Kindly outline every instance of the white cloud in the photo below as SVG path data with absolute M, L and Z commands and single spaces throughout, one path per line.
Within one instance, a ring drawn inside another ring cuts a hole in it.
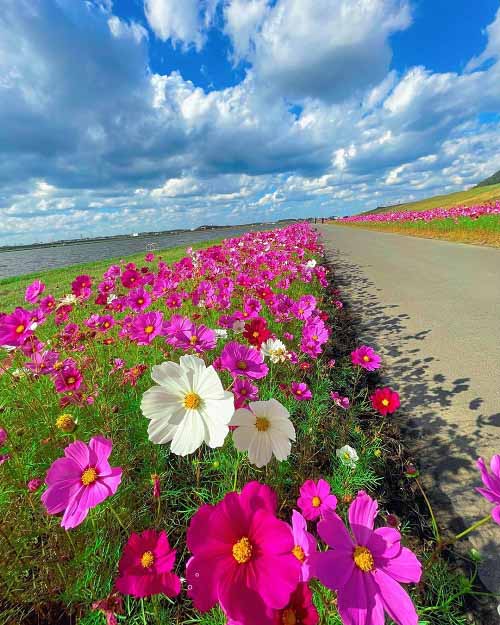
M 486 29 L 486 34 L 488 39 L 488 43 L 484 51 L 478 56 L 472 58 L 466 66 L 466 71 L 472 71 L 480 67 L 487 61 L 498 61 L 500 58 L 500 8 L 499 8 L 495 19 Z
M 266 15 L 269 11 L 267 0 L 228 0 L 224 8 L 224 14 L 226 22 L 225 27 L 225 31 L 231 39 L 234 47 L 234 54 L 236 62 L 248 56 L 252 50 L 253 42 L 263 22 Z

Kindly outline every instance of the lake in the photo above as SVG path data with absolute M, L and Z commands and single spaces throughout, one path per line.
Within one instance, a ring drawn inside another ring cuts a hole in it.
M 146 235 L 102 241 L 76 242 L 45 247 L 16 250 L 0 252 L 0 278 L 17 276 L 53 268 L 57 268 L 82 263 L 124 256 L 142 252 L 146 253 L 153 243 L 157 250 L 184 245 L 188 246 L 194 243 L 238 236 L 250 231 L 275 229 L 276 224 L 263 224 L 256 226 L 239 226 L 223 229 L 184 232 L 175 234 Z

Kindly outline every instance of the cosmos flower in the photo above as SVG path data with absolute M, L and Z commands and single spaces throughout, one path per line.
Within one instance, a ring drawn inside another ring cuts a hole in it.
M 394 413 L 400 406 L 399 394 L 391 389 L 387 387 L 376 389 L 375 391 L 370 397 L 372 407 L 383 416 Z
M 268 368 L 264 361 L 260 351 L 234 341 L 230 341 L 224 347 L 220 355 L 220 361 L 222 368 L 228 370 L 233 377 L 240 375 L 252 379 L 259 379 L 265 377 L 268 372 Z
M 335 510 L 337 503 L 337 498 L 331 492 L 330 484 L 323 479 L 319 479 L 317 483 L 312 480 L 308 480 L 300 487 L 300 496 L 297 501 L 298 508 L 300 508 L 305 519 L 310 520 L 314 520 L 321 516 L 322 518 L 327 510 Z
M 357 365 L 363 368 L 368 371 L 373 371 L 380 368 L 381 362 L 381 357 L 370 347 L 364 345 L 354 350 L 351 354 L 351 358 L 352 364 Z
M 36 303 L 39 297 L 44 291 L 46 287 L 44 283 L 39 280 L 35 280 L 34 282 L 29 285 L 26 289 L 25 294 L 25 301 L 32 304 Z
M 245 324 L 245 328 L 243 335 L 250 344 L 256 348 L 260 349 L 262 345 L 271 335 L 271 333 L 267 327 L 267 323 L 266 320 L 260 317 L 256 317 Z
M 248 457 L 250 462 L 260 468 L 268 464 L 274 454 L 278 461 L 283 461 L 288 457 L 291 451 L 291 442 L 295 440 L 295 430 L 288 411 L 281 403 L 274 399 L 266 401 L 249 402 L 249 409 L 243 408 L 236 410 L 229 424 L 236 427 L 233 433 L 233 441 L 238 451 L 248 451 Z
M 8 437 L 7 432 L 4 428 L 0 427 L 0 447 L 4 445 Z
M 163 594 L 169 597 L 173 597 L 179 594 L 181 586 L 179 577 L 172 573 L 175 561 L 176 551 L 171 548 L 165 531 L 158 532 L 153 529 L 148 529 L 139 534 L 135 533 L 131 534 L 121 556 L 119 563 L 119 576 L 115 582 L 116 589 L 124 595 L 131 595 L 137 598 L 141 598 L 159 594 Z
M 490 462 L 491 473 L 489 473 L 484 460 L 482 458 L 478 459 L 477 466 L 480 470 L 484 488 L 477 488 L 476 490 L 487 499 L 487 500 L 495 505 L 491 513 L 493 521 L 500 525 L 500 455 L 493 455 Z
M 92 280 L 89 275 L 84 274 L 79 276 L 75 278 L 71 284 L 72 288 L 72 293 L 76 298 L 80 298 L 84 300 L 88 299 L 91 294 Z
M 346 445 L 341 448 L 336 450 L 336 456 L 340 460 L 342 464 L 354 469 L 359 459 L 359 457 L 355 449 L 348 445 Z
M 19 307 L 12 313 L 0 316 L 0 346 L 17 347 L 21 345 L 33 334 L 32 329 L 31 312 Z
M 83 380 L 82 374 L 78 368 L 76 362 L 71 358 L 66 358 L 60 368 L 55 369 L 54 380 L 54 384 L 57 392 L 62 393 L 70 391 L 77 391 L 82 386 Z
M 146 345 L 151 344 L 152 340 L 162 332 L 163 322 L 163 315 L 159 310 L 146 313 L 142 313 L 135 316 L 129 327 L 129 338 L 140 345 Z
M 316 540 L 313 535 L 308 532 L 306 519 L 297 511 L 293 509 L 292 514 L 292 529 L 294 540 L 294 547 L 292 552 L 301 563 L 301 582 L 308 582 L 311 576 L 310 571 L 310 555 L 316 551 L 317 545 Z
M 152 368 L 151 378 L 158 384 L 144 393 L 141 404 L 141 409 L 145 417 L 151 420 L 148 427 L 149 440 L 157 444 L 163 444 L 171 441 L 171 451 L 178 455 L 184 456 L 193 452 L 204 442 L 212 448 L 221 447 L 229 430 L 228 425 L 234 410 L 233 394 L 224 390 L 219 377 L 213 366 L 206 367 L 204 361 L 197 356 L 183 355 L 178 364 L 174 362 L 165 362 Z
M 290 388 L 291 392 L 297 401 L 301 401 L 308 400 L 312 399 L 312 393 L 306 383 L 302 382 L 292 382 Z
M 215 332 L 203 324 L 198 326 L 190 322 L 189 324 L 185 324 L 183 328 L 175 333 L 175 347 L 185 350 L 193 350 L 197 353 L 202 353 L 211 350 L 216 346 L 217 338 Z
M 361 490 L 349 507 L 349 520 L 352 536 L 337 513 L 328 512 L 325 518 L 318 523 L 317 529 L 321 538 L 330 548 L 327 552 L 315 552 L 311 557 L 312 573 L 327 587 L 337 592 L 339 613 L 344 625 L 384 625 L 384 611 L 397 625 L 417 625 L 418 616 L 410 598 L 399 583 L 416 583 L 420 580 L 422 567 L 413 553 L 401 545 L 401 536 L 396 529 L 388 527 L 373 529 L 378 510 L 378 503 Z
M 278 339 L 270 338 L 262 344 L 261 348 L 261 352 L 264 357 L 268 357 L 272 363 L 276 364 L 276 363 L 288 361 L 289 357 L 287 349 L 285 345 L 282 341 Z
M 64 529 L 71 529 L 82 523 L 91 509 L 115 493 L 121 481 L 122 471 L 120 467 L 112 468 L 108 461 L 112 448 L 112 441 L 100 436 L 90 438 L 89 445 L 81 441 L 76 441 L 67 446 L 64 451 L 65 458 L 56 459 L 49 469 L 45 480 L 48 487 L 41 499 L 49 515 L 63 513 L 61 525 Z
M 342 397 L 339 392 L 333 390 L 330 394 L 331 399 L 335 402 L 334 403 L 345 410 L 347 410 L 348 409 L 350 405 L 350 401 L 348 397 Z
M 258 387 L 252 384 L 248 378 L 241 378 L 239 377 L 235 379 L 232 389 L 235 400 L 235 408 L 240 408 L 245 406 L 250 401 L 254 401 L 258 400 L 259 394 Z
M 299 561 L 292 553 L 294 542 L 290 527 L 276 517 L 276 496 L 270 488 L 255 482 L 249 482 L 240 493 L 233 492 L 226 494 L 223 500 L 215 505 L 203 505 L 191 519 L 187 535 L 187 545 L 193 556 L 188 562 L 186 572 L 188 593 L 197 609 L 206 612 L 219 602 L 229 619 L 243 624 L 275 625 L 274 610 L 282 610 L 288 605 L 291 595 L 298 585 L 301 566 Z

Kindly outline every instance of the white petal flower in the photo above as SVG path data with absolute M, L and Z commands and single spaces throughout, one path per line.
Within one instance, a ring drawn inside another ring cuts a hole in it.
M 309 268 L 314 268 L 316 266 L 317 262 L 315 259 L 312 259 L 306 262 L 306 266 Z
M 268 464 L 273 454 L 278 461 L 286 460 L 291 451 L 291 441 L 295 441 L 295 430 L 290 418 L 288 410 L 276 399 L 265 401 L 249 402 L 249 409 L 243 408 L 236 410 L 229 425 L 237 427 L 233 434 L 233 441 L 238 451 L 248 451 L 248 457 L 250 462 L 260 468 Z
M 245 327 L 245 322 L 242 320 L 235 320 L 232 326 L 232 329 L 235 334 L 240 334 L 244 331 Z
M 261 352 L 264 358 L 268 356 L 272 363 L 284 362 L 289 359 L 290 356 L 287 350 L 285 344 L 281 340 L 277 339 L 270 338 L 262 344 L 261 348 Z
M 355 468 L 356 464 L 359 459 L 359 457 L 355 449 L 349 446 L 350 445 L 346 445 L 341 448 L 336 450 L 336 455 L 343 464 L 352 468 Z
M 227 338 L 228 334 L 226 329 L 222 328 L 216 328 L 214 331 L 217 338 L 218 339 L 223 339 Z
M 172 441 L 171 450 L 175 454 L 185 456 L 193 452 L 204 442 L 213 448 L 222 446 L 228 431 L 228 424 L 234 412 L 234 398 L 232 393 L 225 391 L 218 375 L 213 366 L 207 367 L 202 359 L 196 356 L 185 355 L 180 358 L 179 364 L 169 361 L 153 367 L 151 377 L 157 384 L 144 393 L 141 403 L 141 411 L 150 421 L 148 428 L 149 439 L 154 443 L 161 444 Z
M 63 306 L 67 305 L 71 305 L 75 304 L 78 300 L 77 296 L 73 294 L 67 294 L 60 299 L 58 304 L 56 308 L 56 310 Z

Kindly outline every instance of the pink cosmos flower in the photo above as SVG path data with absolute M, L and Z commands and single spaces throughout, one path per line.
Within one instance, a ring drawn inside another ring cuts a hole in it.
M 317 527 L 319 535 L 331 547 L 328 551 L 315 553 L 311 558 L 312 573 L 327 587 L 337 592 L 339 613 L 344 625 L 384 625 L 384 611 L 397 625 L 417 625 L 418 616 L 410 598 L 399 584 L 420 581 L 422 567 L 413 553 L 400 544 L 401 536 L 396 529 L 388 527 L 374 528 L 374 521 L 378 511 L 378 503 L 361 490 L 349 508 L 349 520 L 353 536 L 349 533 L 342 520 L 336 513 L 329 511 Z
M 300 382 L 292 382 L 290 389 L 295 398 L 300 401 L 308 400 L 312 399 L 312 393 L 306 383 Z
M 57 392 L 62 393 L 70 391 L 77 391 L 81 386 L 83 381 L 83 377 L 74 360 L 68 357 L 63 363 L 61 368 L 57 370 L 54 376 L 54 382 Z
M 91 294 L 92 278 L 88 275 L 84 274 L 77 277 L 71 284 L 72 288 L 72 293 L 76 296 L 81 298 L 85 300 L 89 298 Z
M 316 307 L 316 300 L 314 296 L 310 295 L 305 295 L 292 305 L 292 311 L 293 315 L 299 319 L 304 320 L 309 318 L 313 313 Z
M 307 531 L 307 523 L 304 517 L 298 511 L 292 510 L 292 530 L 295 545 L 292 552 L 301 564 L 301 573 L 300 582 L 308 582 L 311 576 L 310 569 L 310 564 L 309 557 L 316 551 L 317 543 L 313 535 Z
M 339 392 L 333 390 L 330 394 L 331 399 L 335 402 L 334 403 L 345 410 L 347 410 L 348 409 L 350 405 L 350 401 L 348 397 L 342 397 Z
M 106 619 L 106 625 L 117 625 L 118 623 L 116 615 L 124 613 L 123 600 L 121 596 L 117 593 L 113 593 L 106 598 L 92 603 L 92 610 L 97 610 L 103 613 Z
M 153 529 L 147 529 L 140 534 L 132 533 L 125 546 L 119 564 L 119 576 L 115 583 L 116 589 L 123 594 L 141 598 L 159 594 L 164 594 L 172 598 L 180 593 L 180 579 L 172 571 L 175 561 L 176 551 L 171 548 L 165 531 L 158 532 Z
M 112 441 L 100 436 L 90 438 L 89 445 L 81 441 L 76 441 L 67 446 L 64 451 L 65 458 L 56 459 L 49 469 L 45 480 L 48 486 L 41 499 L 49 515 L 63 513 L 61 526 L 66 529 L 74 528 L 84 521 L 90 509 L 96 506 L 107 498 L 115 493 L 121 481 L 122 471 L 120 467 L 112 468 L 109 464 L 108 459 L 112 450 Z
M 30 480 L 29 480 L 27 484 L 27 488 L 29 492 L 36 492 L 44 482 L 44 480 L 40 478 L 34 478 Z
M 10 460 L 11 456 L 8 452 L 7 454 L 0 454 L 0 466 L 2 465 L 9 460 Z
M 193 350 L 197 353 L 202 353 L 211 350 L 216 346 L 217 338 L 215 332 L 211 329 L 203 325 L 196 326 L 195 324 L 192 323 L 184 325 L 183 329 L 176 332 L 175 335 L 175 346 L 186 351 Z
M 311 317 L 307 319 L 303 329 L 302 338 L 300 347 L 303 352 L 313 358 L 316 358 L 322 352 L 322 345 L 328 341 L 328 331 L 323 320 L 318 317 Z
M 121 281 L 124 287 L 130 289 L 137 286 L 141 283 L 141 277 L 139 273 L 134 269 L 128 269 L 121 275 Z
M 151 296 L 149 292 L 145 290 L 143 286 L 137 288 L 130 291 L 127 300 L 127 305 L 135 311 L 139 312 L 147 308 L 151 304 L 152 300 Z
M 370 347 L 364 345 L 354 350 L 351 354 L 351 358 L 352 364 L 360 366 L 368 371 L 373 371 L 380 368 L 381 362 L 381 357 Z
M 400 406 L 399 394 L 391 389 L 387 387 L 385 388 L 378 388 L 370 397 L 372 407 L 383 416 L 394 413 Z
M 54 297 L 51 295 L 49 295 L 45 297 L 40 301 L 40 307 L 44 314 L 47 314 L 54 310 L 56 306 L 56 302 Z
M 298 508 L 300 508 L 305 519 L 309 520 L 313 520 L 319 517 L 323 517 L 327 510 L 335 510 L 337 503 L 337 499 L 335 495 L 331 494 L 331 489 L 329 483 L 320 478 L 317 483 L 312 480 L 308 480 L 300 487 L 300 496 L 297 501 Z
M 258 387 L 252 384 L 248 378 L 238 378 L 235 379 L 232 389 L 234 395 L 235 405 L 235 409 L 241 408 L 246 406 L 249 401 L 257 401 L 259 397 Z
M 36 374 L 39 375 L 45 375 L 54 373 L 54 367 L 59 357 L 58 352 L 48 350 L 43 352 L 35 352 L 31 357 L 31 361 L 26 363 L 25 366 Z
M 500 455 L 493 455 L 490 463 L 491 473 L 489 473 L 484 460 L 481 458 L 477 460 L 477 465 L 481 473 L 481 477 L 485 488 L 477 488 L 475 489 L 490 502 L 496 504 L 491 513 L 493 521 L 500 525 Z
M 195 514 L 191 520 L 187 535 L 187 545 L 194 556 L 188 561 L 186 573 L 189 594 L 198 610 L 208 612 L 218 601 L 229 618 L 246 625 L 274 625 L 274 614 L 269 614 L 269 610 L 280 610 L 286 607 L 299 581 L 301 565 L 299 561 L 293 554 L 293 537 L 290 527 L 276 517 L 277 498 L 274 492 L 268 487 L 257 482 L 249 482 L 240 493 L 227 493 L 222 501 L 215 505 L 204 505 Z
M 224 347 L 220 355 L 220 361 L 223 368 L 228 370 L 233 377 L 240 375 L 252 379 L 259 379 L 265 377 L 269 370 L 260 351 L 231 340 Z
M 44 291 L 46 287 L 44 283 L 43 284 L 40 280 L 36 280 L 26 288 L 25 295 L 25 301 L 33 304 L 37 301 L 39 297 Z
M 32 326 L 31 317 L 31 312 L 19 307 L 12 313 L 4 315 L 0 317 L 0 346 L 16 347 L 21 345 L 25 342 L 27 338 L 33 334 L 31 327 Z
M 0 428 L 0 447 L 4 445 L 8 437 L 7 432 L 4 428 Z
M 129 338 L 140 345 L 146 345 L 151 343 L 153 339 L 161 333 L 163 325 L 163 316 L 161 312 L 156 311 L 139 314 L 131 321 L 129 329 Z

